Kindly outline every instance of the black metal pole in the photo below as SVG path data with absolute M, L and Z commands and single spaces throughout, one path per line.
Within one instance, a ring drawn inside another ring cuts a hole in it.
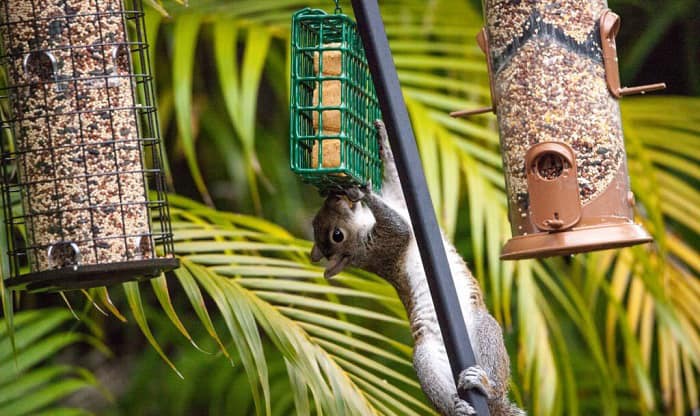
M 456 381 L 460 371 L 476 364 L 475 358 L 457 297 L 442 239 L 425 178 L 412 129 L 382 20 L 376 0 L 351 0 L 360 33 L 365 49 L 397 168 L 429 286 L 453 375 Z M 480 416 L 489 415 L 485 397 L 476 390 L 460 392 L 460 396 L 471 404 Z

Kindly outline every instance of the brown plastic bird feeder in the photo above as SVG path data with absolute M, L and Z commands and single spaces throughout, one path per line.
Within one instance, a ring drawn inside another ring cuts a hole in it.
M 548 0 L 517 2 L 502 0 L 485 0 L 486 27 L 477 36 L 478 43 L 487 56 L 493 107 L 478 110 L 453 112 L 455 117 L 494 111 L 498 119 L 509 207 L 509 216 L 513 237 L 504 246 L 501 259 L 517 259 L 569 254 L 634 245 L 651 241 L 649 234 L 633 220 L 634 197 L 630 190 L 618 100 L 621 96 L 666 88 L 663 83 L 631 88 L 621 88 L 620 84 L 615 40 L 619 27 L 619 17 L 607 9 L 606 1 Z

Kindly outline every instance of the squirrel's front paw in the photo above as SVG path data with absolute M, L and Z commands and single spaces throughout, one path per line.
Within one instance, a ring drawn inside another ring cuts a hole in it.
M 488 398 L 493 398 L 493 390 L 487 374 L 480 366 L 476 365 L 464 370 L 459 374 L 457 386 L 459 390 L 477 389 L 481 392 Z
M 345 194 L 350 201 L 355 202 L 362 200 L 366 195 L 368 191 L 368 190 L 363 187 L 353 186 L 353 187 L 345 189 Z
M 453 402 L 454 410 L 453 414 L 456 416 L 467 416 L 476 415 L 475 409 L 466 401 L 462 399 L 456 394 L 453 397 Z
M 344 192 L 348 199 L 353 202 L 357 202 L 364 199 L 368 195 L 372 192 L 372 185 L 370 180 L 368 183 L 364 185 L 359 186 L 355 186 L 345 189 Z

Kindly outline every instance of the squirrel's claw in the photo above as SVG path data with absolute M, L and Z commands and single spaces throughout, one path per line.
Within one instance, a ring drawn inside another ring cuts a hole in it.
M 345 190 L 345 194 L 351 202 L 357 202 L 361 200 L 366 196 L 369 191 L 365 186 L 357 187 L 359 186 L 354 186 Z
M 493 398 L 493 390 L 487 374 L 480 366 L 476 365 L 464 370 L 459 374 L 457 386 L 459 390 L 476 389 L 478 390 L 488 398 Z

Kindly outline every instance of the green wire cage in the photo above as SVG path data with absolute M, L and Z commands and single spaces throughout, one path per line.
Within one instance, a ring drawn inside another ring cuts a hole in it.
M 336 8 L 335 14 L 328 14 L 322 10 L 306 8 L 295 13 L 292 19 L 291 53 L 290 138 L 290 168 L 306 182 L 313 184 L 321 191 L 371 183 L 375 191 L 381 187 L 381 164 L 376 130 L 373 121 L 382 117 L 361 39 L 357 31 L 355 22 Z

